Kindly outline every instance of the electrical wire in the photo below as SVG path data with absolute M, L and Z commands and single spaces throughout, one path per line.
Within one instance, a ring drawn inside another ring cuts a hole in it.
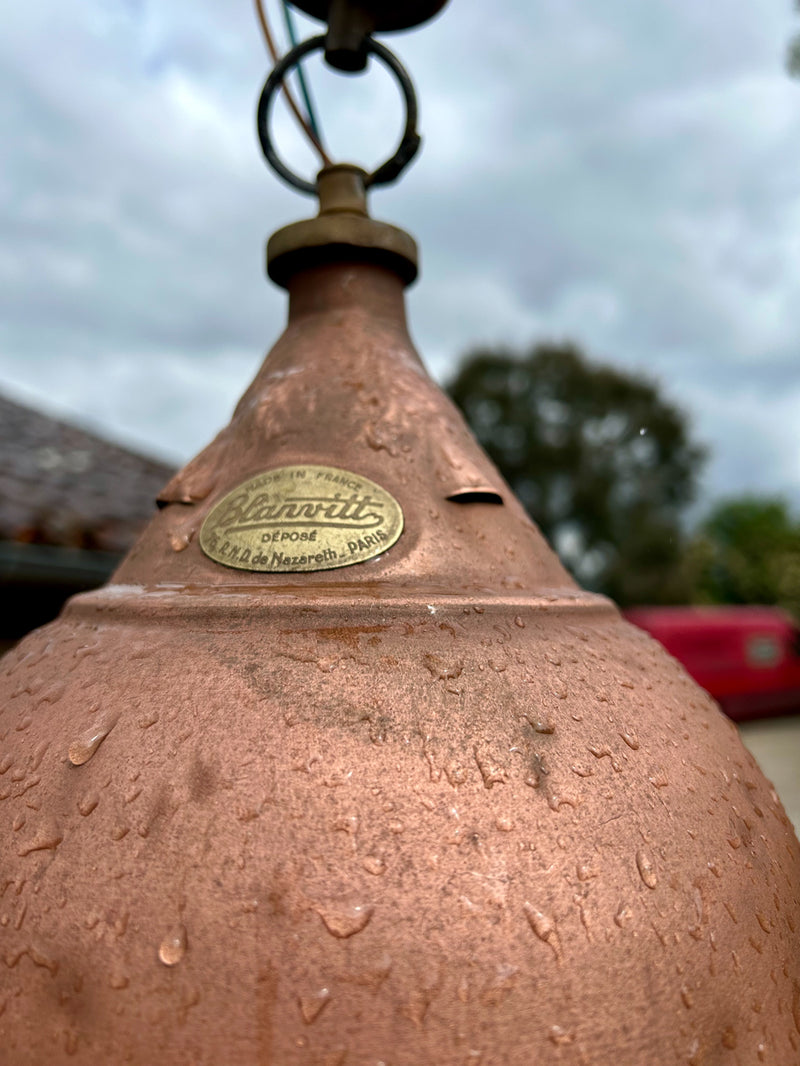
M 329 166 L 332 162 L 325 150 L 318 135 L 310 124 L 308 119 L 303 115 L 288 85 L 285 81 L 282 87 L 288 103 L 295 117 L 311 143 L 318 153 L 324 165 Z M 274 63 L 278 63 L 279 55 L 274 38 L 271 32 L 262 0 L 254 0 L 256 12 L 267 47 Z
M 302 65 L 297 65 L 297 76 L 309 123 L 319 143 L 323 143 L 319 125 L 317 121 L 314 105 Z M 294 24 L 289 5 L 287 0 L 282 0 L 282 7 L 285 24 L 290 43 L 293 48 L 297 46 L 297 37 Z

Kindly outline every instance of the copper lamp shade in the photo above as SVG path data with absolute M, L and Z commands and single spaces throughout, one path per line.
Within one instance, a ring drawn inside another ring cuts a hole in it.
M 0 1061 L 9 1066 L 302 1066 L 713 1066 L 800 1062 L 800 848 L 777 796 L 714 703 L 649 636 L 625 623 L 609 600 L 579 590 L 422 365 L 407 332 L 403 300 L 413 247 L 391 231 L 330 248 L 305 231 L 281 238 L 270 269 L 290 291 L 289 323 L 223 432 L 163 490 L 160 510 L 107 587 L 72 599 L 57 621 L 27 637 L 0 666 Z M 379 539 L 393 500 L 396 539 Z M 240 546 L 232 533 L 255 538 L 260 550 Z

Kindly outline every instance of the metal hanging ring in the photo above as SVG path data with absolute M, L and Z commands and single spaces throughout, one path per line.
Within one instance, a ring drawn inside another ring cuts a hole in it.
M 269 129 L 270 109 L 275 95 L 288 72 L 311 52 L 325 49 L 325 35 L 320 35 L 296 45 L 273 68 L 262 90 L 257 109 L 257 130 L 262 150 L 267 162 L 284 181 L 308 195 L 317 195 L 316 183 L 303 179 L 285 165 L 274 149 Z M 390 183 L 396 180 L 418 151 L 421 140 L 416 128 L 418 115 L 416 94 L 408 73 L 394 54 L 384 46 L 370 37 L 365 37 L 366 53 L 376 55 L 395 76 L 400 86 L 406 107 L 406 123 L 400 142 L 393 156 L 365 178 L 365 187 Z

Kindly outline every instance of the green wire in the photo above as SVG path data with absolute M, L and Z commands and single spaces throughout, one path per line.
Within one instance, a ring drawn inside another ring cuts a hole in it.
M 322 139 L 311 96 L 302 67 L 298 65 L 297 70 L 298 81 L 307 112 L 309 124 L 318 142 L 322 145 Z M 287 0 L 282 0 L 282 6 L 287 33 L 292 47 L 296 47 L 297 39 L 293 19 L 288 5 Z

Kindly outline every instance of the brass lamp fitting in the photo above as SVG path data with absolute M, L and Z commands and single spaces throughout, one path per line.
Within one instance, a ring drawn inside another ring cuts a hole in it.
M 322 169 L 317 179 L 320 208 L 317 217 L 292 223 L 273 234 L 267 243 L 267 273 L 273 281 L 285 288 L 289 278 L 301 269 L 330 262 L 354 261 L 378 264 L 393 270 L 408 285 L 416 278 L 418 271 L 418 252 L 416 242 L 407 232 L 390 224 L 369 218 L 366 199 L 365 172 L 352 164 L 336 164 Z

